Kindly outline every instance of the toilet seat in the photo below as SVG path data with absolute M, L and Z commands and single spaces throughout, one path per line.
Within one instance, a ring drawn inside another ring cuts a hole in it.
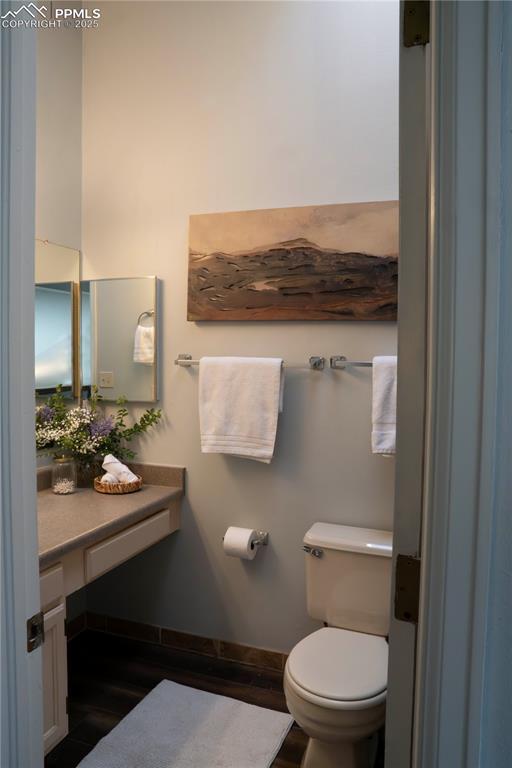
M 288 682 L 298 695 L 306 700 L 331 709 L 359 709 L 374 706 L 385 700 L 387 683 L 388 645 L 383 637 L 370 635 L 332 627 L 328 627 L 319 630 L 306 637 L 295 646 L 289 656 L 286 667 Z

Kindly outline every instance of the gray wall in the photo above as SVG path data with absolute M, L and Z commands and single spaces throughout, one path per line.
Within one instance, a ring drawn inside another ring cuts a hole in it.
M 38 30 L 37 41 L 37 120 L 36 155 L 36 238 L 78 249 L 81 249 L 81 167 L 82 55 L 81 32 L 73 29 L 47 30 Z
M 173 366 L 177 353 L 277 355 L 299 364 L 312 355 L 342 354 L 361 359 L 396 350 L 396 325 L 381 323 L 187 323 L 186 315 L 188 215 L 194 213 L 398 198 L 398 3 L 105 3 L 100 29 L 84 34 L 83 151 L 83 245 L 85 278 L 155 274 L 163 280 L 163 407 L 166 422 L 139 447 L 142 460 L 186 466 L 188 479 L 182 531 L 89 587 L 88 609 L 191 632 L 286 651 L 316 625 L 306 614 L 302 535 L 315 520 L 391 528 L 394 461 L 370 455 L 370 374 L 366 369 L 349 373 L 288 371 L 276 455 L 271 465 L 199 453 L 197 373 Z M 271 545 L 249 564 L 222 555 L 221 537 L 230 524 L 269 529 Z

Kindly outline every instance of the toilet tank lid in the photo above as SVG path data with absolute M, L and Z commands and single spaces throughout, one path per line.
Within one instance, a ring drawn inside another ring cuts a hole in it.
M 314 524 L 306 533 L 303 540 L 305 545 L 336 550 L 347 551 L 388 557 L 392 556 L 392 532 L 381 530 L 318 522 Z

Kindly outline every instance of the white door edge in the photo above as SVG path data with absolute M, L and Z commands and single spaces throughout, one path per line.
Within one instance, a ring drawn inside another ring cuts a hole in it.
M 501 242 L 510 201 L 503 197 L 502 180 L 503 99 L 511 101 L 510 93 L 502 90 L 504 41 L 512 45 L 512 25 L 503 23 L 506 3 L 432 3 L 432 129 L 430 275 L 426 461 L 422 553 L 422 583 L 418 637 L 414 740 L 411 764 L 416 768 L 469 768 L 509 766 L 510 752 L 486 752 L 487 672 L 486 647 L 489 635 L 490 582 L 495 568 L 492 546 L 495 538 L 497 442 L 501 428 L 497 416 L 499 385 L 505 371 L 498 340 L 510 345 L 512 324 L 509 316 L 507 327 L 500 323 L 500 314 L 506 300 L 499 277 L 505 260 L 510 258 Z M 505 664 L 503 674 L 510 677 Z
M 34 247 L 36 39 L 34 30 L 1 31 L 0 38 L 0 127 L 1 215 L 0 238 L 0 546 L 1 619 L 0 648 L 0 765 L 12 768 L 41 768 L 43 763 L 42 723 L 41 649 L 27 654 L 26 620 L 39 610 L 39 597 L 34 430 L 34 324 L 33 317 Z

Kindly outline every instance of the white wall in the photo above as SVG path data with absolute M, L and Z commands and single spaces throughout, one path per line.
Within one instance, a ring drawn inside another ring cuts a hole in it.
M 77 249 L 81 249 L 81 162 L 82 56 L 81 31 L 72 29 L 47 29 L 38 31 L 37 80 L 36 192 L 36 238 Z
M 88 609 L 186 631 L 285 651 L 316 625 L 306 614 L 302 536 L 314 520 L 391 528 L 394 462 L 370 454 L 370 371 L 348 372 L 289 371 L 275 459 L 270 465 L 199 453 L 196 372 L 173 366 L 177 353 L 277 355 L 299 364 L 312 355 L 344 354 L 361 360 L 396 350 L 395 324 L 338 322 L 190 323 L 186 321 L 188 215 L 194 213 L 398 198 L 398 4 L 394 2 L 105 3 L 100 28 L 84 35 L 83 204 L 83 245 L 85 278 L 156 274 L 163 280 L 163 398 L 165 424 L 144 441 L 140 454 L 143 460 L 187 466 L 187 491 L 182 531 L 88 588 Z M 249 564 L 222 555 L 221 538 L 230 523 L 270 530 L 270 547 Z

